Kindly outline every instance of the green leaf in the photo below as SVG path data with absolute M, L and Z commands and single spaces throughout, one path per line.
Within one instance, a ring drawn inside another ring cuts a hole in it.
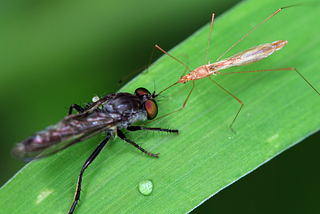
M 196 86 L 184 110 L 149 124 L 150 127 L 176 128 L 180 131 L 178 137 L 170 134 L 141 132 L 135 133 L 128 133 L 127 137 L 150 152 L 161 154 L 159 159 L 146 156 L 130 145 L 118 139 L 114 142 L 110 142 L 95 161 L 85 172 L 80 204 L 76 209 L 76 213 L 184 213 L 193 209 L 205 200 L 319 129 L 320 115 L 318 109 L 320 98 L 294 71 L 280 71 L 276 72 L 224 75 L 214 75 L 213 79 L 245 103 L 244 107 L 233 127 L 238 134 L 233 134 L 229 127 L 239 107 L 239 103 L 208 79 L 196 81 Z M 47 158 L 29 163 L 0 190 L 0 213 L 65 213 L 71 205 L 76 185 L 76 178 L 85 159 L 89 156 L 97 142 L 103 140 L 100 135 Z M 302 6 L 285 9 L 250 35 L 230 51 L 229 56 L 256 45 L 281 40 L 288 40 L 288 45 L 268 58 L 255 64 L 241 68 L 236 68 L 228 71 L 254 70 L 296 67 L 315 88 L 320 89 L 317 58 L 319 54 L 319 29 L 313 25 L 319 14 L 319 7 Z M 208 57 L 213 61 L 245 34 L 280 7 L 295 3 L 291 1 L 266 1 L 246 1 L 215 20 Z M 157 92 L 178 80 L 185 68 L 169 57 L 165 56 L 155 62 L 148 72 L 140 75 L 124 87 L 121 91 L 133 92 L 137 87 L 145 87 L 152 91 L 155 80 Z M 169 52 L 184 62 L 192 69 L 204 64 L 209 26 L 208 24 Z M 193 83 L 179 84 L 163 93 L 163 97 L 159 101 L 159 117 L 181 107 Z M 152 180 L 154 185 L 152 194 L 144 197 L 138 190 L 139 182 L 148 179 Z

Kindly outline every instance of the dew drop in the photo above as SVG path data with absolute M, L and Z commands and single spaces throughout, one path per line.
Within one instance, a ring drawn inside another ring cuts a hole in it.
M 138 186 L 138 188 L 141 194 L 145 196 L 147 196 L 151 194 L 153 190 L 154 186 L 153 181 L 150 179 L 146 179 L 148 180 L 141 181 Z

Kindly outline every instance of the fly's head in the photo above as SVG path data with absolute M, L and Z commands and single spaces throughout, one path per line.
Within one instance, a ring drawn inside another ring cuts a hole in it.
M 139 97 L 143 106 L 147 113 L 147 117 L 149 121 L 150 120 L 154 119 L 157 115 L 158 111 L 158 107 L 156 102 L 154 98 L 156 97 L 155 92 L 154 92 L 151 94 L 147 89 L 143 88 L 137 88 L 135 91 L 135 95 Z

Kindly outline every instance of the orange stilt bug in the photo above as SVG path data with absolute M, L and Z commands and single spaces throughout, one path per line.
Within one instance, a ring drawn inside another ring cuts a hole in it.
M 221 60 L 220 59 L 236 45 L 264 23 L 282 10 L 286 8 L 292 7 L 298 5 L 293 5 L 289 6 L 280 8 L 259 24 L 239 40 L 226 51 L 213 63 L 207 64 L 207 58 L 209 47 L 211 33 L 214 20 L 214 14 L 212 14 L 211 24 L 207 48 L 205 64 L 197 68 L 192 71 L 183 63 L 168 53 L 157 45 L 153 46 L 177 61 L 187 68 L 190 72 L 186 75 L 183 75 L 179 80 L 170 86 L 166 88 L 156 95 L 157 96 L 175 85 L 179 83 L 185 83 L 189 81 L 193 81 L 193 86 L 181 108 L 178 109 L 172 112 L 157 118 L 156 120 L 174 113 L 183 109 L 185 106 L 194 88 L 195 84 L 195 80 L 201 79 L 207 77 L 230 95 L 240 103 L 241 105 L 234 118 L 230 126 L 231 130 L 235 133 L 232 127 L 240 112 L 243 106 L 243 102 L 223 87 L 213 80 L 211 79 L 211 75 L 224 74 L 248 73 L 253 72 L 259 72 L 292 70 L 296 71 L 313 90 L 319 95 L 320 94 L 306 79 L 296 68 L 292 67 L 276 69 L 260 70 L 249 71 L 231 72 L 227 72 L 221 73 L 220 70 L 226 69 L 231 67 L 235 67 L 248 65 L 259 61 L 269 56 L 282 48 L 287 44 L 287 40 L 282 40 L 256 46 L 236 54 L 228 58 Z M 153 51 L 151 56 L 152 58 Z

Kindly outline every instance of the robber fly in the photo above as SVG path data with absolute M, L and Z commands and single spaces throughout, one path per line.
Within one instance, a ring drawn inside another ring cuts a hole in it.
M 90 103 L 84 108 L 76 104 L 70 106 L 68 115 L 58 123 L 36 133 L 16 145 L 13 150 L 13 155 L 17 158 L 25 161 L 29 161 L 51 155 L 76 143 L 83 141 L 96 135 L 102 132 L 107 132 L 107 136 L 94 151 L 86 161 L 81 170 L 78 181 L 74 200 L 68 213 L 73 213 L 74 210 L 80 197 L 82 179 L 84 171 L 94 160 L 109 140 L 113 133 L 125 141 L 131 144 L 146 154 L 158 158 L 158 153 L 154 154 L 147 151 L 134 142 L 126 138 L 125 134 L 120 129 L 126 129 L 130 131 L 147 130 L 178 133 L 178 130 L 174 130 L 130 125 L 140 121 L 151 120 L 157 116 L 158 108 L 155 99 L 157 96 L 154 91 L 152 95 L 146 88 L 137 88 L 133 94 L 123 92 L 110 94 L 92 103 Z M 78 114 L 72 114 L 72 109 L 78 110 Z

